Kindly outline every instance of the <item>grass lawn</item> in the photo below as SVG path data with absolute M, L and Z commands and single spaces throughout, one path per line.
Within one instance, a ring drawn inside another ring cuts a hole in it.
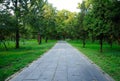
M 69 41 L 70 45 L 71 44 L 79 50 L 84 54 L 95 63 L 100 67 L 111 76 L 117 81 L 120 81 L 120 45 L 114 44 L 112 48 L 108 45 L 109 44 L 104 43 L 103 48 L 103 53 L 100 53 L 99 50 L 99 43 L 93 43 L 93 44 L 89 42 L 86 44 L 86 48 L 82 48 L 82 43 L 80 41 L 76 40 L 77 41 L 73 40 L 75 41 Z
M 40 45 L 38 45 L 36 40 L 28 40 L 30 41 L 26 41 L 24 46 L 22 42 L 20 44 L 20 48 L 18 49 L 14 49 L 14 43 L 12 42 L 9 43 L 9 49 L 10 50 L 6 51 L 2 48 L 0 46 L 0 81 L 4 81 L 7 77 L 13 74 L 18 71 L 22 68 L 26 66 L 34 60 L 38 58 L 45 52 L 49 50 L 56 42 L 57 41 L 50 41 L 47 43 L 44 42 Z

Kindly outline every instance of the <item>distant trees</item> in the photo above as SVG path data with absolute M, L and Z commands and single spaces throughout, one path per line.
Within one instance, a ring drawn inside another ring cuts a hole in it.
M 57 28 L 56 26 L 57 34 L 58 37 L 56 38 L 60 39 L 73 38 L 74 38 L 75 32 L 76 32 L 74 27 L 77 25 L 77 20 L 76 16 L 77 18 L 77 13 L 75 13 L 65 10 L 60 10 L 62 11 L 58 11 L 56 17 L 56 24 Z

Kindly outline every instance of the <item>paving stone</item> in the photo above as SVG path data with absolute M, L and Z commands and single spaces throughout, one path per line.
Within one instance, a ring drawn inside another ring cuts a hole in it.
M 52 81 L 55 71 L 56 70 L 48 70 L 46 71 L 39 77 L 38 81 Z
M 10 80 L 11 81 L 114 81 L 111 77 L 107 76 L 104 75 L 99 68 L 98 68 L 93 64 L 80 52 L 64 41 L 59 41 L 52 49 L 47 52 L 37 60 L 35 61 L 25 69 L 22 71 L 17 75 Z

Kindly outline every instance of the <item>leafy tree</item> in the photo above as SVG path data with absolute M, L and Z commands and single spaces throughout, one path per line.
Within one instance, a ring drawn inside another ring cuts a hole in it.
M 81 5 L 80 3 L 78 8 L 80 8 L 81 12 L 80 11 L 78 20 L 79 26 L 79 33 L 81 40 L 82 38 L 83 43 L 83 47 L 85 47 L 86 42 L 85 42 L 88 36 L 88 32 L 86 28 L 87 27 L 85 27 L 83 22 L 86 14 L 86 10 L 85 1 L 83 1 Z
M 32 1 L 32 7 L 30 9 L 29 22 L 34 31 L 34 32 L 38 33 L 38 44 L 41 44 L 42 40 L 43 33 L 44 27 L 43 28 L 44 24 L 44 15 L 43 17 L 44 12 L 43 14 L 44 10 L 43 7 L 46 3 L 46 1 L 42 0 L 35 0 L 37 1 Z
M 7 49 L 7 45 L 6 47 L 5 41 L 7 40 L 14 34 L 15 30 L 14 24 L 15 20 L 15 19 L 8 11 L 4 10 L 0 11 L 0 43 L 3 43 L 5 47 L 6 51 Z
M 24 21 L 22 17 L 25 17 L 26 14 L 25 14 L 27 10 L 28 4 L 30 1 L 28 0 L 4 0 L 2 4 L 4 6 L 3 9 L 4 10 L 5 10 L 11 13 L 14 18 L 14 27 L 16 35 L 15 39 L 16 37 L 16 48 L 19 48 L 20 32 L 21 28 L 23 24 L 23 20 Z M 5 20 L 7 20 L 6 18 Z
M 55 25 L 56 21 L 55 23 L 56 12 L 56 8 L 53 7 L 52 4 L 46 3 L 43 8 L 44 10 L 44 15 L 43 13 L 44 19 L 44 36 L 46 40 L 47 43 L 48 39 L 48 38 L 52 38 L 55 37 L 56 33 L 55 26 L 56 28 L 56 23 Z
M 111 38 L 112 37 L 116 40 L 117 40 L 120 45 L 120 14 L 119 16 L 120 12 L 120 1 L 118 0 L 115 0 L 111 1 L 110 5 L 108 5 L 109 10 L 110 9 L 109 11 L 112 11 L 110 13 L 108 12 L 110 14 L 109 17 L 109 21 L 110 19 L 112 24 L 110 25 L 112 25 L 111 30 L 112 30 L 111 34 Z M 107 14 L 106 13 L 106 15 L 107 15 Z

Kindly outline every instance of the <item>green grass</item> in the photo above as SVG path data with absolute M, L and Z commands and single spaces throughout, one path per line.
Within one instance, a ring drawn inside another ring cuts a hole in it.
M 20 43 L 20 47 L 19 49 L 15 49 L 13 48 L 14 46 L 14 42 L 9 42 L 9 50 L 7 51 L 5 51 L 5 49 L 1 47 L 0 48 L 0 81 L 3 81 L 9 76 L 20 70 L 20 69 L 25 67 L 26 66 L 34 60 L 35 60 L 40 57 L 43 53 L 49 50 L 56 42 L 57 41 L 49 41 L 48 43 L 44 43 L 44 42 L 40 45 L 38 45 L 36 40 L 28 40 L 30 41 L 26 41 L 24 46 L 22 42 Z
M 75 40 L 77 41 L 73 40 L 75 41 L 69 41 L 70 45 L 71 44 L 78 49 L 90 59 L 100 67 L 111 76 L 117 81 L 120 81 L 120 45 L 114 44 L 112 48 L 108 45 L 109 44 L 104 43 L 103 48 L 103 53 L 100 53 L 99 50 L 99 43 L 93 43 L 93 44 L 89 42 L 87 42 L 86 47 L 87 48 L 82 48 L 82 44 L 81 41 Z

